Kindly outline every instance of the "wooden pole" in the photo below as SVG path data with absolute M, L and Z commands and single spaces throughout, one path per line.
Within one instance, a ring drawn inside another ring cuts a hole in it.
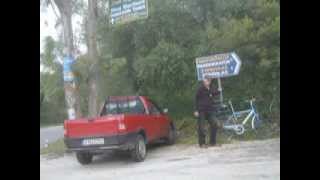
M 223 104 L 223 95 L 222 91 L 221 78 L 218 78 L 218 90 L 220 93 L 220 103 Z

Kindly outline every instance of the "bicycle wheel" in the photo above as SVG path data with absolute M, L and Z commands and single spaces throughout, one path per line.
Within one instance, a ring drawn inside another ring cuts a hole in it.
M 236 121 L 232 115 L 230 115 L 226 117 L 223 124 L 226 125 L 232 125 L 236 124 Z
M 237 135 L 242 135 L 245 131 L 245 129 L 243 125 L 241 124 L 239 125 L 237 125 L 234 130 Z
M 234 135 L 242 135 L 244 133 L 245 129 L 245 127 L 241 124 L 236 122 L 236 121 L 233 116 L 229 116 L 223 125 L 223 129 L 229 134 L 232 133 Z

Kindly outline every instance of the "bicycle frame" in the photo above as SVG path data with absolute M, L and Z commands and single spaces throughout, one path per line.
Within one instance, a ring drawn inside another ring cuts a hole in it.
M 224 129 L 236 131 L 236 134 L 240 135 L 244 133 L 245 129 L 244 126 L 251 118 L 251 128 L 254 129 L 255 129 L 255 127 L 254 123 L 255 119 L 259 120 L 259 117 L 257 112 L 253 104 L 253 101 L 255 100 L 250 100 L 250 109 L 239 111 L 235 111 L 231 101 L 229 101 L 229 105 L 231 109 L 232 113 L 232 116 L 231 116 L 233 123 L 233 125 L 224 125 Z M 238 123 L 238 118 L 242 117 L 245 114 L 247 114 L 243 121 L 240 123 Z

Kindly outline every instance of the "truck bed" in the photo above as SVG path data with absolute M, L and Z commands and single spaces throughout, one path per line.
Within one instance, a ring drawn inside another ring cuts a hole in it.
M 107 115 L 105 116 L 99 117 L 91 119 L 82 119 L 65 121 L 65 129 L 67 130 L 66 135 L 69 138 L 75 138 L 92 137 L 96 137 L 109 136 L 116 135 L 118 132 L 118 122 L 122 117 L 123 119 L 123 115 Z

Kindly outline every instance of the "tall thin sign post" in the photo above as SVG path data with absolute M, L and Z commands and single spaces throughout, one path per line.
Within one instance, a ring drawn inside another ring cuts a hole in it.
M 222 91 L 221 78 L 217 78 L 218 82 L 218 90 L 220 93 L 220 100 L 219 98 L 221 105 L 223 102 L 223 95 Z

